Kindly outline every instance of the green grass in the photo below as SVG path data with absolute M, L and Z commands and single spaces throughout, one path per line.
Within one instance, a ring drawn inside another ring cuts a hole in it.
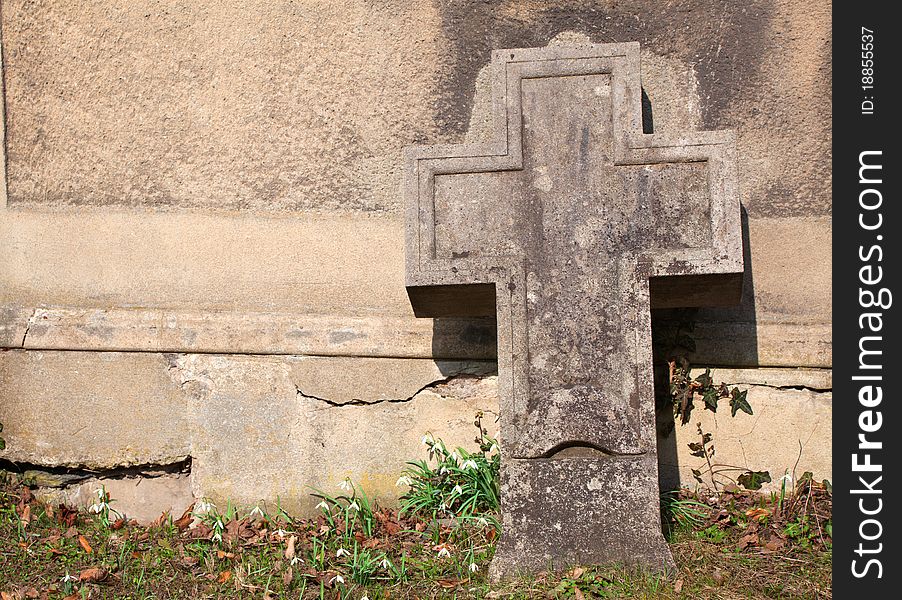
M 753 495 L 724 498 L 716 508 L 690 497 L 674 497 L 665 502 L 673 516 L 667 534 L 679 571 L 670 577 L 617 567 L 586 567 L 547 572 L 498 585 L 489 585 L 486 574 L 498 533 L 491 521 L 434 519 L 430 516 L 404 515 L 374 506 L 358 487 L 341 490 L 334 496 L 319 493 L 324 503 L 316 519 L 293 519 L 278 509 L 272 516 L 228 505 L 222 510 L 208 506 L 202 514 L 166 519 L 149 528 L 125 522 L 112 513 L 72 512 L 42 505 L 22 486 L 6 485 L 0 488 L 0 590 L 14 597 L 91 598 L 409 598 L 829 598 L 831 594 L 831 553 L 828 539 L 823 537 L 824 510 L 779 518 L 774 505 Z M 745 515 L 763 504 L 772 514 L 773 524 Z M 100 581 L 77 581 L 93 573 L 104 575 Z M 765 539 L 783 544 L 775 550 L 765 548 Z M 750 546 L 742 541 L 753 533 L 758 541 Z

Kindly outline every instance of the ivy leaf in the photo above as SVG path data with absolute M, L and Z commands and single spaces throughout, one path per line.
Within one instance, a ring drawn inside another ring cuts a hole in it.
M 704 445 L 698 442 L 693 442 L 688 444 L 689 449 L 692 450 L 691 455 L 698 457 L 705 457 L 705 450 Z
M 731 411 L 731 416 L 735 417 L 736 413 L 740 410 L 752 416 L 753 412 L 752 409 L 746 398 L 748 391 L 746 390 L 740 392 L 738 388 L 733 388 L 730 401 Z
M 706 369 L 704 373 L 698 376 L 695 380 L 697 382 L 704 388 L 706 388 L 712 384 L 712 378 L 710 373 L 710 369 Z
M 761 488 L 763 483 L 767 483 L 772 481 L 771 477 L 768 471 L 747 471 L 739 476 L 737 480 L 739 484 L 749 490 L 757 490 Z
M 691 471 L 694 477 L 697 481 L 699 483 L 703 483 L 700 470 L 696 469 L 692 469 Z
M 705 407 L 713 412 L 716 412 L 718 403 L 719 395 L 717 389 L 713 388 L 708 388 L 704 393 L 703 398 L 705 403 Z

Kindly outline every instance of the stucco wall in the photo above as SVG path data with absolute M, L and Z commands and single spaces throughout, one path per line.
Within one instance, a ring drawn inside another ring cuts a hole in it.
M 796 368 L 830 372 L 831 118 L 830 6 L 795 0 L 764 2 L 314 2 L 83 2 L 5 0 L 2 7 L 6 179 L 0 194 L 0 347 L 0 416 L 10 448 L 0 457 L 43 464 L 85 465 L 120 446 L 171 444 L 160 423 L 158 441 L 130 440 L 126 430 L 79 440 L 82 456 L 56 460 L 65 430 L 33 416 L 25 402 L 52 412 L 68 401 L 53 387 L 75 377 L 83 392 L 73 404 L 88 415 L 99 398 L 132 413 L 157 396 L 121 390 L 126 380 L 159 391 L 165 356 L 218 356 L 236 368 L 233 376 L 214 378 L 210 397 L 192 396 L 180 388 L 162 395 L 186 409 L 173 409 L 173 426 L 210 434 L 226 405 L 236 407 L 232 419 L 256 418 L 255 401 L 295 416 L 287 364 L 314 355 L 346 360 L 320 364 L 318 375 L 364 389 L 393 373 L 419 388 L 436 382 L 434 359 L 492 361 L 495 347 L 491 320 L 414 320 L 403 286 L 403 227 L 399 190 L 401 149 L 408 144 L 470 141 L 483 135 L 490 105 L 485 69 L 492 49 L 587 41 L 641 41 L 647 125 L 657 131 L 730 128 L 738 133 L 740 189 L 747 247 L 746 294 L 740 307 L 698 311 L 694 363 L 753 368 L 781 367 L 799 381 L 757 391 L 773 419 L 805 419 L 800 402 L 827 419 L 830 393 L 822 386 L 804 398 L 790 388 L 807 386 Z M 187 432 L 184 451 L 166 459 L 195 458 L 193 493 L 251 498 L 257 492 L 235 459 L 203 453 L 215 443 Z M 448 435 L 465 442 L 472 408 L 492 406 L 491 379 L 479 400 L 441 393 L 441 408 L 408 410 L 411 431 L 448 427 Z M 361 462 L 360 451 L 318 456 L 337 472 L 367 476 L 387 496 L 403 455 Z M 798 445 L 785 441 L 790 429 L 758 427 L 728 433 L 782 451 L 767 464 L 794 464 Z M 306 445 L 297 439 L 276 454 L 243 446 L 241 460 L 304 461 Z M 829 465 L 830 431 L 822 428 L 805 441 L 815 470 Z M 354 419 L 354 437 L 368 441 L 385 435 L 377 419 Z M 337 450 L 349 425 L 322 421 Z M 724 461 L 743 460 L 741 443 L 718 448 Z M 350 356 L 402 362 L 349 367 Z M 275 417 L 258 426 L 276 432 L 287 426 Z M 300 470 L 290 484 L 301 491 L 310 473 Z M 415 432 L 398 447 L 413 453 Z M 674 316 L 661 312 L 655 321 L 665 326 Z

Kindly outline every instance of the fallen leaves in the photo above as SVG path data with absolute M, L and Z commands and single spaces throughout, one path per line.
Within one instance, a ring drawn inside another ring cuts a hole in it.
M 98 583 L 106 580 L 109 576 L 109 572 L 105 569 L 101 567 L 97 567 L 93 568 L 89 568 L 81 571 L 78 578 L 80 582 L 89 583 Z
M 89 554 L 93 553 L 93 549 L 86 537 L 83 535 L 78 535 L 78 542 L 85 552 L 85 553 Z

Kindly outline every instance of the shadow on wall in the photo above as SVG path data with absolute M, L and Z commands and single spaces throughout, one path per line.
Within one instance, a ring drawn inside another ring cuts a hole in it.
M 683 353 L 692 365 L 709 367 L 716 366 L 752 366 L 757 365 L 758 357 L 754 291 L 749 240 L 748 217 L 746 210 L 742 206 L 741 214 L 744 266 L 742 299 L 738 306 L 705 310 L 705 323 L 701 328 L 697 325 L 700 309 L 665 309 L 652 311 L 652 324 L 655 390 L 657 409 L 659 483 L 662 490 L 670 490 L 678 488 L 680 484 L 679 466 L 674 418 L 670 394 L 669 367 L 668 362 L 673 354 L 678 336 L 684 333 L 691 337 L 698 347 L 698 352 Z M 748 363 L 718 362 L 717 355 L 722 351 L 724 356 L 747 356 Z M 705 337 L 698 340 L 698 331 Z M 696 404 L 696 410 L 703 410 Z

